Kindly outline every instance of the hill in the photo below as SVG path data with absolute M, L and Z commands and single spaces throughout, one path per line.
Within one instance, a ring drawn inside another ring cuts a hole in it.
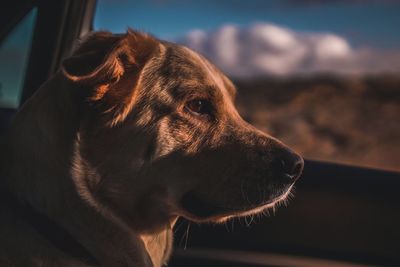
M 341 77 L 320 76 L 316 77 L 295 77 L 288 79 L 268 77 L 260 79 L 236 81 L 238 92 L 237 102 L 240 112 L 245 119 L 264 131 L 281 139 L 307 158 L 345 163 L 400 171 L 400 77 L 388 76 Z

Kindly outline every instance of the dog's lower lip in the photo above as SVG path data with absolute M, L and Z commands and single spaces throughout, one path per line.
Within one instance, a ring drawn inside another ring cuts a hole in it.
M 185 194 L 181 202 L 182 208 L 189 214 L 199 218 L 209 218 L 217 216 L 224 216 L 238 214 L 245 212 L 274 203 L 280 197 L 269 199 L 260 203 L 237 207 L 232 207 L 216 205 L 210 203 L 204 200 L 197 196 L 192 192 L 188 192 L 190 193 Z

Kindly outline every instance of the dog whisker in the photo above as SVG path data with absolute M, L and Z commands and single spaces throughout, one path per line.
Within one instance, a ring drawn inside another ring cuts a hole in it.
M 250 223 L 253 223 L 255 215 L 254 217 L 254 213 L 252 216 L 251 214 L 251 219 Z
M 230 230 L 227 224 L 227 221 L 225 221 L 224 223 L 225 229 L 228 231 L 226 232 L 230 232 Z
M 181 222 L 180 220 L 178 225 L 174 227 L 174 233 L 177 233 L 181 228 L 183 224 L 182 220 Z
M 244 217 L 245 223 L 248 228 L 250 226 L 250 222 L 248 220 L 249 216 L 245 216 L 247 217 Z
M 184 250 L 186 250 L 188 241 L 189 234 L 190 226 L 191 225 L 189 221 L 187 228 L 185 236 L 185 241 Z
M 241 183 L 240 187 L 243 200 L 246 200 L 247 199 L 244 191 L 243 188 L 244 181 L 241 181 Z
M 189 221 L 185 221 L 180 224 L 179 228 L 183 228 L 180 226 L 186 224 L 186 229 L 185 229 L 183 234 L 181 236 L 178 245 L 179 243 L 179 247 L 184 247 L 182 248 L 186 249 L 187 245 L 189 230 L 190 226 L 190 222 Z

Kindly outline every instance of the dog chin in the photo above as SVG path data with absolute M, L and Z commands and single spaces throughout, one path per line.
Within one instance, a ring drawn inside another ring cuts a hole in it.
M 222 223 L 232 218 L 239 217 L 244 217 L 253 215 L 261 213 L 269 209 L 273 209 L 281 203 L 285 201 L 290 194 L 293 186 L 288 187 L 282 194 L 255 207 L 250 207 L 246 208 L 240 207 L 236 208 L 228 207 L 215 206 L 200 199 L 196 197 L 190 193 L 184 197 L 180 216 L 192 221 L 200 223 L 205 222 L 209 222 Z

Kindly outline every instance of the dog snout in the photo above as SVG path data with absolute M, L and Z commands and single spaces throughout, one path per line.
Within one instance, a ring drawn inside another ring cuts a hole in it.
M 294 182 L 300 177 L 304 167 L 304 162 L 303 158 L 294 152 L 288 149 L 283 149 L 281 153 L 280 152 L 280 156 L 275 159 L 273 164 L 275 171 L 278 175 L 279 176 L 286 180 L 290 182 Z

